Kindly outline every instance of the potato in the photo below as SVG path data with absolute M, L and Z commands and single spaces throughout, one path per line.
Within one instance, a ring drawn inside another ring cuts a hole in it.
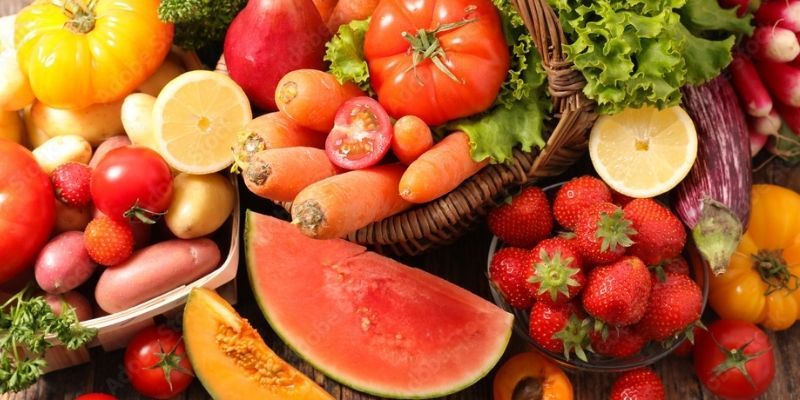
M 88 300 L 80 293 L 74 291 L 70 291 L 62 294 L 52 294 L 48 293 L 44 295 L 46 301 L 56 315 L 61 315 L 63 302 L 64 302 L 73 308 L 79 321 L 84 321 L 92 318 L 93 316 L 92 307 Z
M 138 88 L 140 92 L 153 96 L 157 96 L 166 84 L 173 79 L 186 71 L 178 57 L 170 54 L 165 60 L 156 72 L 143 83 Z
M 114 149 L 130 145 L 131 143 L 130 139 L 124 135 L 120 135 L 118 136 L 114 136 L 106 140 L 97 147 L 89 163 L 90 168 L 94 168 L 108 152 Z
M 61 233 L 71 231 L 83 231 L 92 218 L 91 209 L 90 207 L 85 207 L 81 208 L 73 207 L 67 205 L 56 199 L 56 220 L 54 228 L 54 233 Z
M 117 266 L 105 269 L 99 278 L 95 291 L 95 299 L 102 309 L 110 313 L 119 312 L 163 294 L 175 288 L 192 282 L 214 270 L 219 265 L 221 258 L 220 251 L 216 243 L 208 239 L 181 240 L 177 239 L 160 242 L 138 251 L 128 260 Z
M 167 226 L 173 234 L 179 238 L 186 239 L 196 238 L 210 234 L 219 228 L 231 214 L 234 206 L 235 198 L 234 188 L 230 180 L 220 174 L 196 175 L 181 173 L 173 179 L 173 198 L 167 213 L 164 217 Z
M 29 106 L 24 109 L 23 115 L 23 119 L 25 127 L 26 136 L 25 144 L 29 149 L 34 149 L 40 146 L 51 138 L 35 124 L 31 116 L 31 112 L 32 106 Z
M 17 111 L 0 111 L 0 139 L 5 139 L 13 141 L 17 143 L 21 143 L 25 132 L 23 121 Z
M 32 123 L 48 136 L 53 137 L 65 135 L 78 135 L 84 138 L 93 146 L 97 146 L 110 137 L 124 134 L 121 118 L 121 108 L 123 100 L 110 103 L 93 105 L 81 110 L 68 110 L 49 107 L 40 102 L 35 102 L 30 112 Z
M 75 135 L 66 135 L 51 138 L 41 145 L 35 148 L 32 153 L 40 166 L 48 175 L 57 167 L 68 162 L 77 162 L 86 164 L 90 161 L 92 154 L 92 147 L 83 137 Z
M 58 235 L 43 247 L 36 261 L 34 268 L 36 282 L 45 292 L 57 294 L 66 292 L 79 286 L 89 279 L 98 265 L 91 260 L 85 248 L 83 231 L 70 231 Z
M 126 97 L 122 106 L 121 119 L 124 129 L 132 143 L 148 147 L 158 152 L 157 144 L 154 137 L 153 120 L 152 114 L 154 105 L 156 98 L 150 95 L 142 93 L 135 93 Z

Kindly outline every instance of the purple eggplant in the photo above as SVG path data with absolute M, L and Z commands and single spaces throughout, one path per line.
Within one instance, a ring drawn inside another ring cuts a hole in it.
M 695 164 L 687 177 L 673 192 L 672 205 L 676 213 L 691 230 L 695 244 L 703 257 L 710 265 L 715 274 L 724 273 L 731 256 L 737 247 L 749 218 L 751 203 L 752 171 L 749 136 L 746 121 L 733 88 L 725 78 L 721 76 L 699 86 L 688 86 L 683 88 L 683 106 L 694 121 L 698 136 L 698 152 Z

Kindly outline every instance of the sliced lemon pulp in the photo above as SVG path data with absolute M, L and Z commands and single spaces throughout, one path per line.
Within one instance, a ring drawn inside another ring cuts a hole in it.
M 237 139 L 237 135 L 253 117 L 248 99 L 243 90 L 230 77 L 211 71 L 197 70 L 182 74 L 167 84 L 160 93 L 153 108 L 154 136 L 160 153 L 171 166 L 179 171 L 194 174 L 205 174 L 220 171 L 231 165 L 233 161 L 233 154 L 231 150 Z
M 625 195 L 640 198 L 653 197 L 666 192 L 679 184 L 691 170 L 697 155 L 697 136 L 695 126 L 689 115 L 679 105 L 663 110 L 647 107 L 639 109 L 628 109 L 618 114 L 601 116 L 592 128 L 589 141 L 589 151 L 592 163 L 599 176 L 613 189 Z

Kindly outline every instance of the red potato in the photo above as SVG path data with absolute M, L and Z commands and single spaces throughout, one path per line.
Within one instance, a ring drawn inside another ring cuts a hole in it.
M 56 219 L 54 229 L 55 234 L 71 231 L 82 231 L 92 218 L 92 214 L 91 207 L 78 208 L 69 206 L 58 200 L 55 201 Z
M 292 201 L 302 189 L 314 183 L 336 174 L 338 169 L 330 162 L 325 150 L 307 147 L 288 147 L 290 148 L 271 149 L 265 150 L 254 155 L 251 159 L 247 169 L 243 173 L 244 182 L 250 191 L 261 197 L 276 201 Z
M 122 135 L 118 136 L 114 136 L 103 141 L 96 149 L 88 165 L 92 168 L 96 167 L 96 166 L 108 152 L 117 148 L 127 146 L 132 144 L 128 136 Z
M 77 231 L 69 231 L 61 234 L 52 239 L 41 251 L 34 267 L 36 282 L 45 292 L 57 294 L 69 291 L 81 285 L 90 277 L 97 267 L 96 263 L 91 260 L 84 246 L 83 232 Z
M 92 306 L 85 296 L 75 291 L 71 291 L 61 294 L 56 294 L 46 293 L 43 297 L 56 315 L 61 315 L 62 307 L 64 302 L 73 308 L 79 321 L 84 321 L 93 318 Z
M 189 240 L 171 240 L 157 243 L 136 252 L 128 260 L 117 266 L 104 270 L 95 289 L 95 300 L 102 309 L 110 313 L 122 311 L 168 292 L 178 287 L 192 282 L 214 270 L 220 264 L 221 254 L 216 242 L 204 238 Z

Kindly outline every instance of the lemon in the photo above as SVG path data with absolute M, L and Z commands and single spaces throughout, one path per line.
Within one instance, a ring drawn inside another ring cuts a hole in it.
M 222 74 L 210 71 L 198 70 L 181 74 L 166 85 L 159 94 L 153 107 L 153 132 L 159 153 L 176 170 L 192 174 L 206 174 L 221 171 L 233 163 L 233 155 L 231 149 L 236 142 L 238 134 L 252 118 L 252 113 L 248 99 L 243 90 L 230 78 Z
M 601 116 L 592 128 L 589 140 L 589 151 L 592 163 L 599 176 L 613 189 L 627 196 L 641 198 L 653 197 L 668 191 L 680 183 L 691 170 L 697 155 L 697 135 L 695 126 L 689 115 L 679 105 L 662 110 L 648 107 L 637 109 L 627 109 L 618 114 Z

